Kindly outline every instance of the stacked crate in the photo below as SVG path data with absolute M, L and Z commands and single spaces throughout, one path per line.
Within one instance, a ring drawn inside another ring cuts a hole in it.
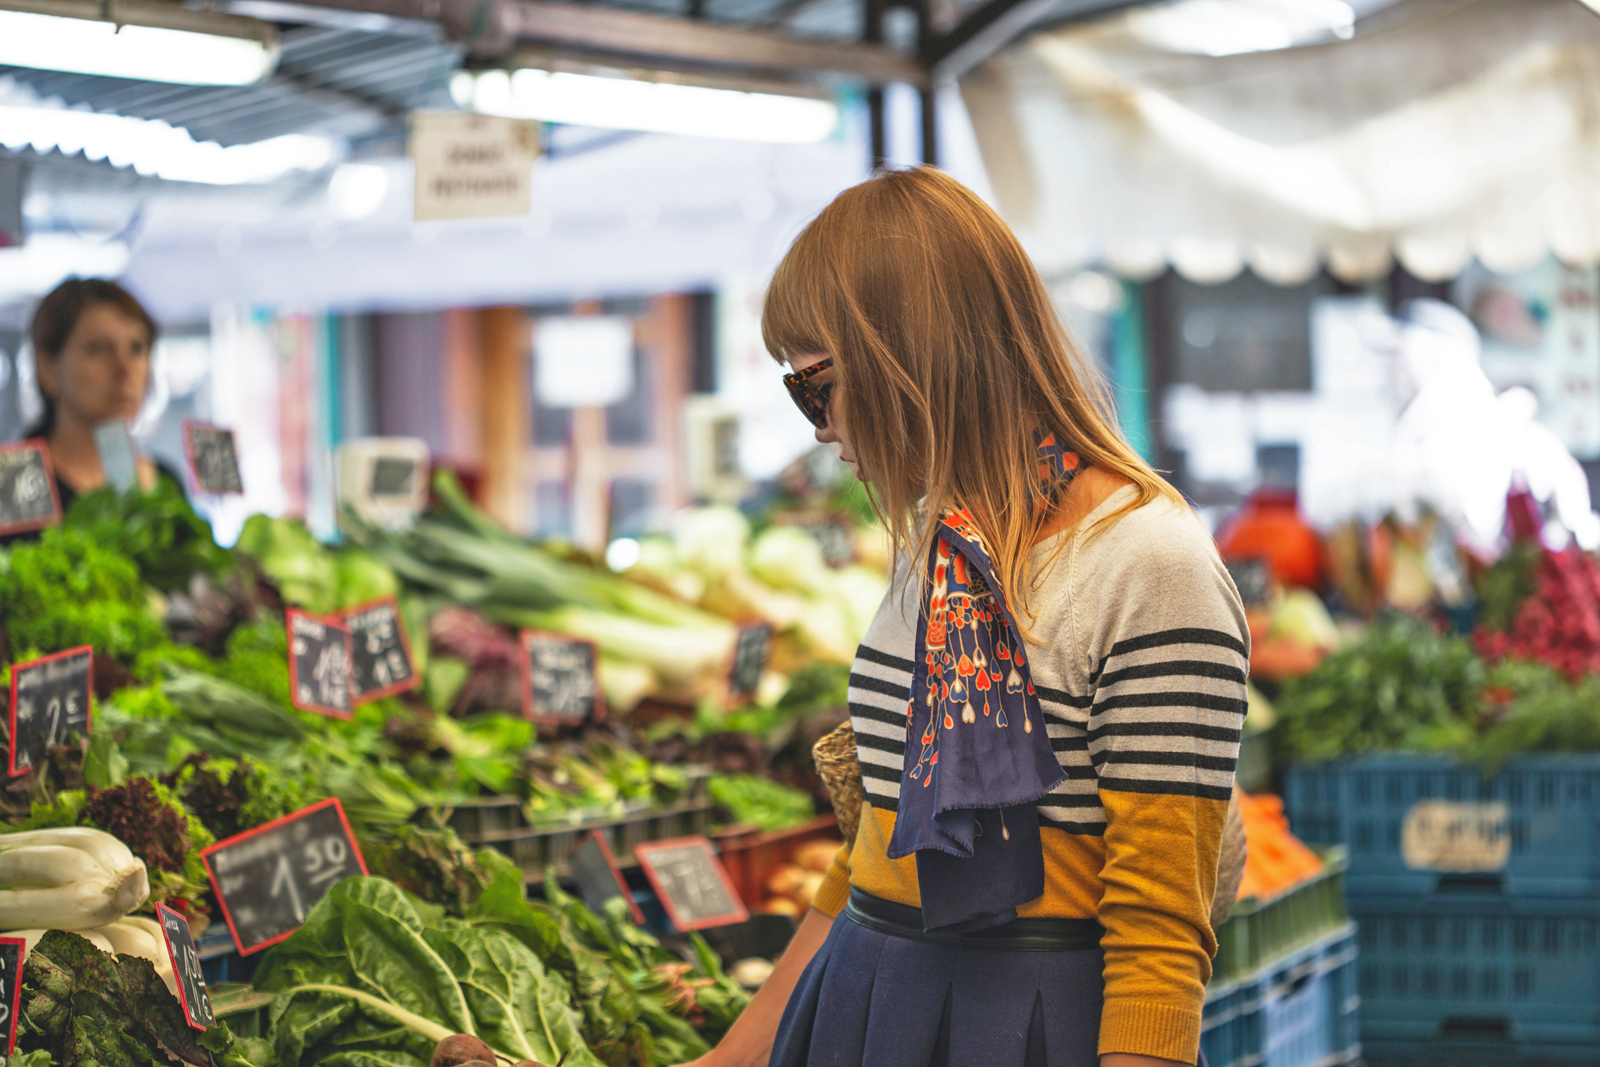
M 1356 992 L 1357 930 L 1347 917 L 1343 900 L 1344 856 L 1336 851 L 1328 853 L 1323 873 L 1266 901 L 1250 900 L 1237 905 L 1217 930 L 1218 946 L 1203 1018 L 1201 1044 L 1209 1067 L 1337 1067 L 1359 1061 L 1362 1050 L 1359 1029 L 1360 998 Z
M 1367 1062 L 1375 1067 L 1471 1064 L 1600 1064 L 1600 754 L 1527 756 L 1514 760 L 1494 776 L 1444 757 L 1383 754 L 1290 770 L 1284 795 L 1292 827 L 1308 843 L 1345 845 L 1349 852 L 1346 900 L 1359 929 L 1363 1045 Z
M 530 882 L 541 882 L 550 867 L 560 878 L 568 876 L 567 856 L 595 830 L 602 832 L 617 863 L 624 869 L 637 865 L 632 852 L 637 845 L 684 836 L 709 834 L 717 807 L 706 792 L 707 771 L 697 768 L 691 775 L 683 795 L 674 803 L 660 807 L 648 802 L 632 802 L 617 810 L 589 813 L 575 812 L 568 818 L 531 824 L 520 798 L 505 796 L 487 796 L 465 801 L 448 810 L 447 820 L 463 841 L 474 848 L 491 847 L 503 853 L 522 869 Z

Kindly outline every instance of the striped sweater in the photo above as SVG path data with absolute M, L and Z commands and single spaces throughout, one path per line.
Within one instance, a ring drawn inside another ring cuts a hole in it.
M 1167 500 L 1153 501 L 1094 531 L 1095 520 L 1129 501 L 1135 490 L 1126 486 L 1106 500 L 1082 524 L 1036 546 L 1029 660 L 1050 738 L 1068 778 L 1038 805 L 1046 870 L 1044 896 L 1018 910 L 1020 915 L 1096 918 L 1103 926 L 1105 998 L 1099 1038 L 1100 1053 L 1136 1053 L 1194 1064 L 1198 1050 L 1201 1010 L 1216 944 L 1208 917 L 1246 704 L 1248 631 L 1239 597 L 1203 526 L 1189 510 Z M 906 739 L 908 701 L 919 589 L 915 580 L 892 586 L 856 655 L 848 693 L 866 794 L 860 830 L 852 851 L 842 851 L 816 899 L 819 910 L 837 916 L 851 887 L 910 906 L 919 903 L 915 860 L 886 857 L 897 809 Z

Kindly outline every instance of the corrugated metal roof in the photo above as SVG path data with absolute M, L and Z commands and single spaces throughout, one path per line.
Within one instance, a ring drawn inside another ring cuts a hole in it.
M 262 84 L 239 87 L 202 87 L 175 85 L 2 66 L 0 72 L 45 97 L 57 97 L 69 105 L 147 119 L 159 119 L 188 129 L 197 140 L 211 140 L 227 145 L 257 141 L 287 133 L 314 133 L 346 138 L 355 143 L 400 135 L 407 111 L 417 107 L 448 106 L 448 78 L 459 65 L 460 49 L 446 42 L 324 26 L 295 26 L 284 29 L 279 69 Z
M 0 73 L 43 97 L 98 111 L 161 121 L 187 129 L 195 139 L 229 145 L 253 142 L 289 133 L 319 134 L 347 140 L 356 153 L 393 151 L 393 143 L 403 138 L 407 113 L 419 107 L 449 107 L 448 78 L 461 64 L 462 52 L 431 24 L 307 6 L 288 0 L 221 0 L 219 8 L 281 23 L 282 54 L 276 72 L 260 85 L 237 87 L 194 87 L 1 66 Z M 861 0 L 704 0 L 703 17 L 712 23 L 774 28 L 800 36 L 853 40 L 859 36 Z M 686 16 L 690 0 L 593 0 L 599 6 Z M 956 11 L 983 0 L 952 0 Z

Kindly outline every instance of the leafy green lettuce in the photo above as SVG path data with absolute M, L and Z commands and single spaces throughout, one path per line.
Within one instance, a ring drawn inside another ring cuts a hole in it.
M 107 487 L 83 495 L 74 502 L 64 519 L 64 526 L 82 530 L 106 548 L 134 562 L 145 582 L 166 593 L 186 589 L 197 572 L 219 577 L 232 567 L 232 555 L 215 543 L 210 525 L 195 513 L 176 482 L 164 476 L 148 493 L 122 493 Z
M 25 649 L 61 650 L 91 644 L 99 656 L 131 664 L 143 652 L 161 647 L 168 642 L 133 561 L 105 547 L 81 530 L 57 527 L 45 530 L 38 542 L 19 544 L 8 553 L 0 552 L 0 613 L 13 655 Z
M 476 1033 L 508 1059 L 555 1063 L 565 1055 L 568 1067 L 600 1067 L 586 1046 L 567 982 L 549 970 L 526 944 L 505 932 L 439 916 L 427 926 L 404 892 L 380 878 L 351 878 L 330 890 L 295 934 L 268 952 L 255 979 L 255 987 L 280 993 L 270 1010 L 270 1033 L 280 1067 L 344 1063 L 349 1067 L 426 1063 L 436 1042 L 452 1033 Z

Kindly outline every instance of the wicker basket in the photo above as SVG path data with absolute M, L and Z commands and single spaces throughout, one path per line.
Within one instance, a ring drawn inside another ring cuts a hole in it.
M 864 794 L 862 776 L 852 723 L 847 721 L 816 742 L 813 748 L 815 766 L 827 790 L 842 834 L 847 844 L 853 845 L 857 834 Z

